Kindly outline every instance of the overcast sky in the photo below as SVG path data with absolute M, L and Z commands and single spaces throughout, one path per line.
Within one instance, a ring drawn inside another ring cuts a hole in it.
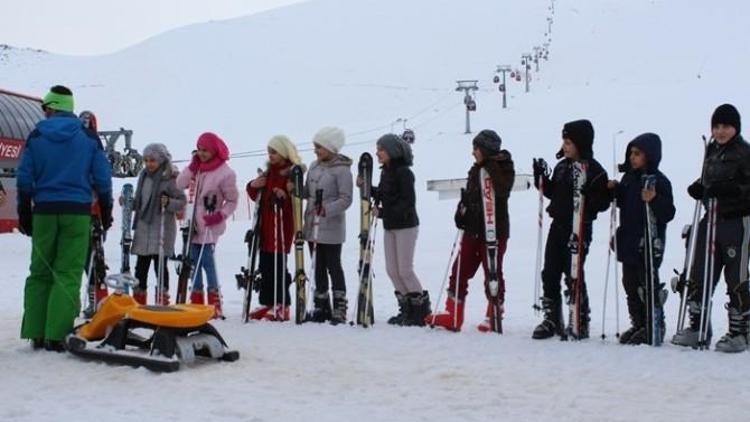
M 42 49 L 57 53 L 80 55 L 95 55 L 113 52 L 165 31 L 193 23 L 237 17 L 280 6 L 299 2 L 303 0 L 66 0 L 0 0 L 0 44 Z

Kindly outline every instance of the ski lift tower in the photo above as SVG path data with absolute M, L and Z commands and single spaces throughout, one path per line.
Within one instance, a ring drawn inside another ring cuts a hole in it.
M 528 93 L 530 89 L 529 85 L 530 83 L 530 77 L 531 61 L 533 57 L 530 53 L 526 53 L 521 56 L 522 60 L 521 64 L 525 67 L 525 92 Z
M 464 92 L 464 103 L 466 107 L 466 125 L 465 134 L 471 133 L 470 126 L 470 113 L 476 110 L 476 103 L 472 94 L 478 90 L 478 80 L 459 80 L 456 81 L 458 85 L 456 89 L 457 92 Z
M 497 74 L 493 79 L 494 83 L 499 83 L 498 89 L 502 94 L 502 107 L 507 109 L 507 95 L 506 74 L 512 72 L 510 65 L 498 65 L 496 69 L 496 73 L 502 73 L 502 80 Z
M 542 52 L 542 47 L 538 46 L 534 46 L 533 49 L 533 55 L 535 66 L 535 72 L 539 72 L 539 59 L 542 55 L 541 50 Z

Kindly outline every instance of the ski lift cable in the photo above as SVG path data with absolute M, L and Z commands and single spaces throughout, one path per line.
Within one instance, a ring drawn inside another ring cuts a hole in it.
M 230 159 L 235 159 L 261 157 L 267 154 L 267 149 L 263 149 L 251 150 L 238 152 L 230 155 Z M 454 93 L 450 90 L 428 106 L 421 109 L 406 119 L 412 120 L 428 112 Z M 391 128 L 391 123 L 375 127 L 350 133 L 347 137 L 356 137 Z M 413 127 L 419 127 L 445 114 L 460 104 L 455 104 L 444 111 L 424 122 Z M 348 145 L 360 145 L 375 142 L 372 138 L 366 140 L 348 143 Z M 172 160 L 173 163 L 182 163 L 189 162 L 190 159 Z M 312 151 L 312 148 L 303 148 L 298 151 L 303 152 Z

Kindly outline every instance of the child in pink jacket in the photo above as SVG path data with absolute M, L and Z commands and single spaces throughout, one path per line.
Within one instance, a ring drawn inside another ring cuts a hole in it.
M 200 304 L 204 303 L 202 271 L 205 271 L 208 285 L 207 296 L 208 303 L 216 308 L 215 318 L 223 317 L 220 292 L 214 257 L 215 244 L 226 229 L 225 221 L 236 209 L 238 197 L 235 172 L 228 166 L 229 151 L 223 140 L 213 133 L 205 132 L 197 139 L 197 150 L 189 166 L 180 173 L 176 180 L 177 188 L 186 189 L 192 179 L 195 179 L 195 215 L 190 253 L 194 265 L 193 282 L 190 302 Z

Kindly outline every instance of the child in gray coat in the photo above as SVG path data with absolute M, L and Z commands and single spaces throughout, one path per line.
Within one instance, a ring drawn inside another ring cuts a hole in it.
M 345 212 L 352 203 L 353 177 L 350 168 L 353 163 L 351 159 L 338 153 L 345 143 L 345 135 L 341 129 L 333 127 L 325 127 L 314 136 L 313 143 L 317 160 L 310 165 L 304 190 L 304 196 L 307 200 L 304 233 L 315 253 L 315 280 L 314 309 L 311 319 L 316 322 L 330 321 L 334 324 L 346 322 L 347 304 L 345 280 L 341 262 L 342 245 L 346 236 L 346 227 Z M 328 292 L 329 288 L 328 279 L 330 274 L 333 293 L 333 308 Z M 322 204 L 316 207 L 315 200 L 318 191 L 322 191 Z
M 140 304 L 146 304 L 148 271 L 152 260 L 154 264 L 154 271 L 158 279 L 161 265 L 163 285 L 155 288 L 155 304 L 169 305 L 169 280 L 166 262 L 168 257 L 173 255 L 176 235 L 176 214 L 185 208 L 186 200 L 184 192 L 176 187 L 176 178 L 179 171 L 171 164 L 171 157 L 165 145 L 158 143 L 146 145 L 143 152 L 144 167 L 139 176 L 133 204 L 134 220 L 134 235 L 131 253 L 138 255 L 134 274 L 139 281 L 139 286 L 134 289 L 133 297 Z M 163 261 L 158 260 L 161 254 Z

